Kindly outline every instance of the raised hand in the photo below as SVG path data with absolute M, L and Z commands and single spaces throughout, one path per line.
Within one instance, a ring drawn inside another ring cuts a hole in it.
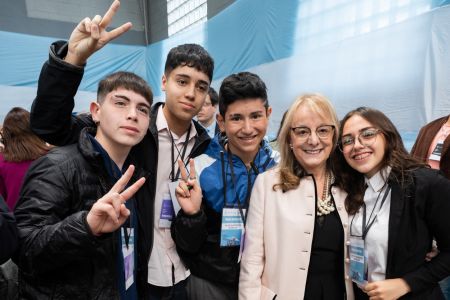
M 178 186 L 175 191 L 178 203 L 185 214 L 190 215 L 196 214 L 200 209 L 202 198 L 202 192 L 200 186 L 196 177 L 195 166 L 194 160 L 190 159 L 189 163 L 190 165 L 190 174 L 188 175 L 187 171 L 182 161 L 179 158 L 178 163 L 180 169 L 181 179 Z
M 92 207 L 87 216 L 87 222 L 93 234 L 98 236 L 104 233 L 109 233 L 118 229 L 126 220 L 130 214 L 130 211 L 126 208 L 125 203 L 128 200 L 136 193 L 145 182 L 145 178 L 143 177 L 138 180 L 132 185 L 125 190 L 124 189 L 134 173 L 134 166 L 130 165 L 126 172 L 122 176 L 111 189 L 111 190 L 96 202 Z
M 70 36 L 67 55 L 64 60 L 71 64 L 80 66 L 85 64 L 88 58 L 95 52 L 100 49 L 110 41 L 118 37 L 129 30 L 132 26 L 131 22 L 127 22 L 119 27 L 107 32 L 106 29 L 110 24 L 113 17 L 120 7 L 120 0 L 115 0 L 102 18 L 100 15 L 96 15 L 92 20 L 87 17 L 79 23 Z

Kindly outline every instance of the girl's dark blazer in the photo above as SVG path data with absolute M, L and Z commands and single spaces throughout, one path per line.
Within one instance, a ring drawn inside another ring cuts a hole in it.
M 392 188 L 388 235 L 388 252 L 386 272 L 386 278 L 403 278 L 411 288 L 411 292 L 401 299 L 444 299 L 438 284 L 440 280 L 450 275 L 450 181 L 436 171 L 428 168 L 421 168 L 413 172 L 413 180 L 401 186 L 391 174 L 389 181 Z M 430 250 L 434 237 L 441 252 L 429 262 L 425 262 L 425 256 Z

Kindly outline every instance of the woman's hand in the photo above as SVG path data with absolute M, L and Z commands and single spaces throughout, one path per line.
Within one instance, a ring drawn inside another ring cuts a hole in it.
M 410 292 L 410 288 L 406 281 L 400 278 L 392 279 L 368 283 L 363 290 L 368 295 L 370 300 L 392 300 L 397 299 Z
M 202 192 L 200 186 L 196 177 L 194 160 L 190 159 L 189 163 L 190 165 L 190 174 L 188 175 L 185 167 L 182 161 L 179 158 L 178 163 L 180 169 L 181 179 L 178 186 L 175 191 L 178 203 L 185 214 L 189 215 L 193 215 L 199 212 L 201 204 L 202 198 Z
M 433 246 L 430 252 L 427 253 L 425 259 L 428 263 L 430 261 L 439 254 L 439 251 L 435 245 L 433 245 Z M 434 242 L 432 243 L 434 244 Z

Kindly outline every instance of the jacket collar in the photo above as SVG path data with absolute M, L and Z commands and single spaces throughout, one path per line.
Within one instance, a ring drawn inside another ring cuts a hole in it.
M 103 152 L 95 147 L 91 139 L 93 139 L 96 133 L 97 129 L 94 127 L 87 127 L 82 129 L 78 142 L 78 148 L 80 152 L 87 161 L 92 165 L 94 169 L 98 170 L 102 170 L 106 174 L 110 174 L 106 167 L 108 160 L 115 165 L 109 157 L 102 147 Z M 126 160 L 126 164 L 124 165 L 135 164 L 135 171 L 132 178 L 133 179 L 147 176 L 147 172 L 143 169 L 136 165 L 135 161 L 133 157 L 130 153 Z M 105 158 L 105 153 L 108 158 Z
M 266 140 L 262 140 L 259 150 L 254 160 L 254 163 L 257 168 L 259 173 L 263 172 L 267 169 L 273 166 L 278 163 L 278 152 L 274 151 L 270 146 Z M 221 152 L 224 152 L 225 164 L 228 164 L 228 153 L 224 146 L 226 143 L 226 136 L 218 134 L 211 141 L 205 153 L 209 156 L 218 160 L 221 160 Z M 243 165 L 242 160 L 237 156 L 233 154 L 232 159 L 233 165 Z
M 196 120 L 192 120 L 193 123 L 197 132 L 197 137 L 193 148 L 190 155 L 192 157 L 198 156 L 198 150 L 203 143 L 207 143 L 211 140 L 207 132 L 202 125 L 197 122 Z M 162 102 L 156 102 L 152 107 L 150 117 L 150 125 L 149 129 L 154 141 L 158 148 L 158 130 L 156 124 L 157 117 L 159 108 L 165 104 Z

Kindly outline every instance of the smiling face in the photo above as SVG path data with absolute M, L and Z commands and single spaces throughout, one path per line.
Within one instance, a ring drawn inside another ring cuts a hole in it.
M 336 133 L 333 129 L 328 136 L 320 138 L 317 134 L 317 129 L 330 127 L 327 125 L 333 125 L 331 118 L 326 118 L 314 111 L 306 105 L 302 104 L 297 109 L 292 119 L 291 128 L 298 127 L 310 128 L 311 134 L 305 138 L 297 135 L 291 129 L 289 138 L 293 153 L 296 159 L 303 168 L 310 174 L 323 174 L 326 169 L 326 163 L 333 149 L 333 138 Z
M 204 73 L 192 67 L 186 66 L 179 66 L 172 70 L 168 75 L 164 75 L 162 79 L 162 88 L 166 94 L 166 100 L 163 110 L 169 126 L 171 129 L 176 131 L 179 127 L 183 128 L 188 127 L 192 119 L 201 109 L 207 95 L 210 82 L 208 76 Z
M 228 146 L 231 152 L 241 158 L 245 164 L 249 164 L 255 157 L 259 150 L 260 144 L 266 133 L 268 125 L 268 119 L 271 113 L 271 109 L 270 107 L 266 109 L 264 100 L 257 98 L 253 98 L 251 99 L 238 100 L 228 105 L 228 106 L 224 116 L 218 114 L 217 118 L 221 131 L 225 133 L 228 139 Z
M 360 134 L 368 129 L 374 129 L 375 126 L 358 114 L 356 114 L 347 119 L 347 121 L 343 124 L 342 135 L 343 138 L 350 136 L 355 140 L 353 147 L 347 150 L 344 148 L 343 154 L 348 164 L 354 169 L 370 178 L 372 176 L 378 172 L 383 164 L 386 150 L 386 140 L 384 136 L 381 132 L 378 132 L 374 138 L 370 143 L 365 144 L 369 146 L 364 146 L 358 138 Z
M 107 94 L 101 104 L 95 102 L 91 103 L 91 113 L 94 121 L 98 124 L 96 138 L 106 150 L 111 149 L 129 150 L 133 146 L 140 142 L 145 135 L 149 126 L 149 117 L 150 107 L 149 103 L 143 96 L 132 91 L 123 88 L 119 88 Z

